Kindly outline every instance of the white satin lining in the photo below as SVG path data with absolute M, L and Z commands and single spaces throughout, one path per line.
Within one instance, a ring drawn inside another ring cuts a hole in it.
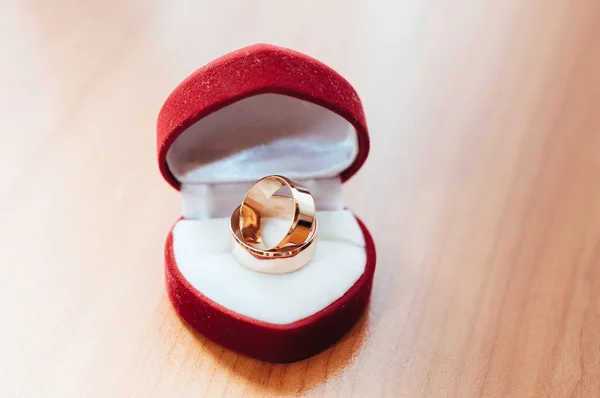
M 352 125 L 342 117 L 324 108 L 305 101 L 278 94 L 260 94 L 232 104 L 202 119 L 187 129 L 172 145 L 167 155 L 167 161 L 172 174 L 184 184 L 207 184 L 255 181 L 267 175 L 280 174 L 292 179 L 310 179 L 335 177 L 352 164 L 358 153 L 357 134 Z

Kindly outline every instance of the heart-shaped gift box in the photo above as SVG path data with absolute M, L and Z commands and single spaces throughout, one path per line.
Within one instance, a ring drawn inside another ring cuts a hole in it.
M 367 306 L 371 291 L 376 261 L 375 245 L 365 225 L 344 207 L 342 184 L 364 164 L 369 151 L 369 138 L 362 104 L 353 87 L 335 71 L 315 59 L 291 50 L 264 44 L 258 44 L 232 52 L 202 67 L 187 78 L 169 95 L 160 112 L 157 125 L 159 168 L 167 182 L 182 193 L 183 213 L 168 235 L 165 250 L 167 291 L 176 311 L 192 328 L 227 348 L 258 359 L 274 362 L 289 362 L 309 357 L 328 347 L 355 324 Z M 245 193 L 256 180 L 271 174 L 284 175 L 308 188 L 315 198 L 319 228 L 318 248 L 312 261 L 298 271 L 277 275 L 258 273 L 239 264 L 232 254 L 229 220 L 231 213 L 241 202 Z

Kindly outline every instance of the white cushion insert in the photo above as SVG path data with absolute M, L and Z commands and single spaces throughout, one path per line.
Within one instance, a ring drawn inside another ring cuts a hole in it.
M 316 254 L 311 262 L 296 272 L 277 275 L 263 274 L 247 269 L 236 261 L 231 252 L 233 243 L 229 231 L 229 217 L 205 219 L 182 219 L 173 228 L 173 250 L 176 263 L 183 276 L 200 292 L 215 302 L 233 311 L 260 321 L 276 324 L 288 324 L 315 314 L 343 296 L 365 271 L 366 259 L 364 236 L 353 214 L 346 210 L 318 211 L 319 237 Z M 266 240 L 285 233 L 285 223 L 280 220 L 265 220 L 263 231 Z

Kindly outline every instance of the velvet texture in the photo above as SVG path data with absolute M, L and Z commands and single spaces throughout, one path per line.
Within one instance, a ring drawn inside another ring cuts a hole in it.
M 336 113 L 350 122 L 357 131 L 359 150 L 358 155 L 354 161 L 341 175 L 343 182 L 351 177 L 362 165 L 368 156 L 369 148 L 369 140 L 366 122 L 361 102 L 355 90 L 341 75 L 317 60 L 292 50 L 265 44 L 257 44 L 230 53 L 200 68 L 182 82 L 168 97 L 159 114 L 157 124 L 157 139 L 159 166 L 163 176 L 174 188 L 179 189 L 180 183 L 172 174 L 166 161 L 166 155 L 171 145 L 183 131 L 202 118 L 228 105 L 247 97 L 263 93 L 277 93 L 304 100 L 319 105 Z
M 329 347 L 357 322 L 368 303 L 372 287 L 376 261 L 376 253 L 373 239 L 363 223 L 357 219 L 364 235 L 367 260 L 365 272 L 343 296 L 327 307 L 312 316 L 287 325 L 276 325 L 258 321 L 231 311 L 207 298 L 190 285 L 180 272 L 175 261 L 173 253 L 173 238 L 170 232 L 165 246 L 166 276 L 168 294 L 177 312 L 191 327 L 218 344 L 245 355 L 258 359 L 271 362 L 292 362 L 312 356 Z

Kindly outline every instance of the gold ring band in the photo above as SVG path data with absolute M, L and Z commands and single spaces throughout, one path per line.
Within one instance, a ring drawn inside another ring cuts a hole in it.
M 256 257 L 267 259 L 287 258 L 296 256 L 306 250 L 313 246 L 318 235 L 318 226 L 315 220 L 310 234 L 306 241 L 298 245 L 288 245 L 283 248 L 279 248 L 263 249 L 252 246 L 246 242 L 241 235 L 239 226 L 239 222 L 241 206 L 240 206 L 233 211 L 231 218 L 231 234 L 237 244 Z M 269 217 L 279 217 L 287 212 L 278 209 L 274 211 L 268 211 L 262 216 Z M 291 198 L 276 196 L 272 198 L 289 201 Z
M 239 210 L 239 234 L 245 244 L 253 249 L 271 253 L 283 249 L 281 252 L 287 252 L 298 246 L 306 244 L 314 234 L 316 229 L 315 204 L 312 195 L 304 188 L 296 184 L 287 178 L 279 175 L 263 177 L 251 187 L 244 198 Z M 287 233 L 281 241 L 272 248 L 267 248 L 263 240 L 260 229 L 261 219 L 264 215 L 268 201 L 278 190 L 286 185 L 290 189 L 293 208 L 293 216 L 292 223 Z
M 316 252 L 317 242 L 317 227 L 315 222 L 315 228 L 313 234 L 306 244 L 286 252 L 277 251 L 273 252 L 265 252 L 247 245 L 241 238 L 239 231 L 239 207 L 232 213 L 231 224 L 231 230 L 234 243 L 233 245 L 232 254 L 239 263 L 247 268 L 261 273 L 272 274 L 281 274 L 293 272 L 303 267 L 310 262 Z M 277 210 L 274 211 L 266 210 L 262 217 L 289 218 L 290 214 L 289 212 Z M 291 198 L 283 197 L 281 199 L 291 203 Z M 279 199 L 278 197 L 273 197 L 272 200 Z

